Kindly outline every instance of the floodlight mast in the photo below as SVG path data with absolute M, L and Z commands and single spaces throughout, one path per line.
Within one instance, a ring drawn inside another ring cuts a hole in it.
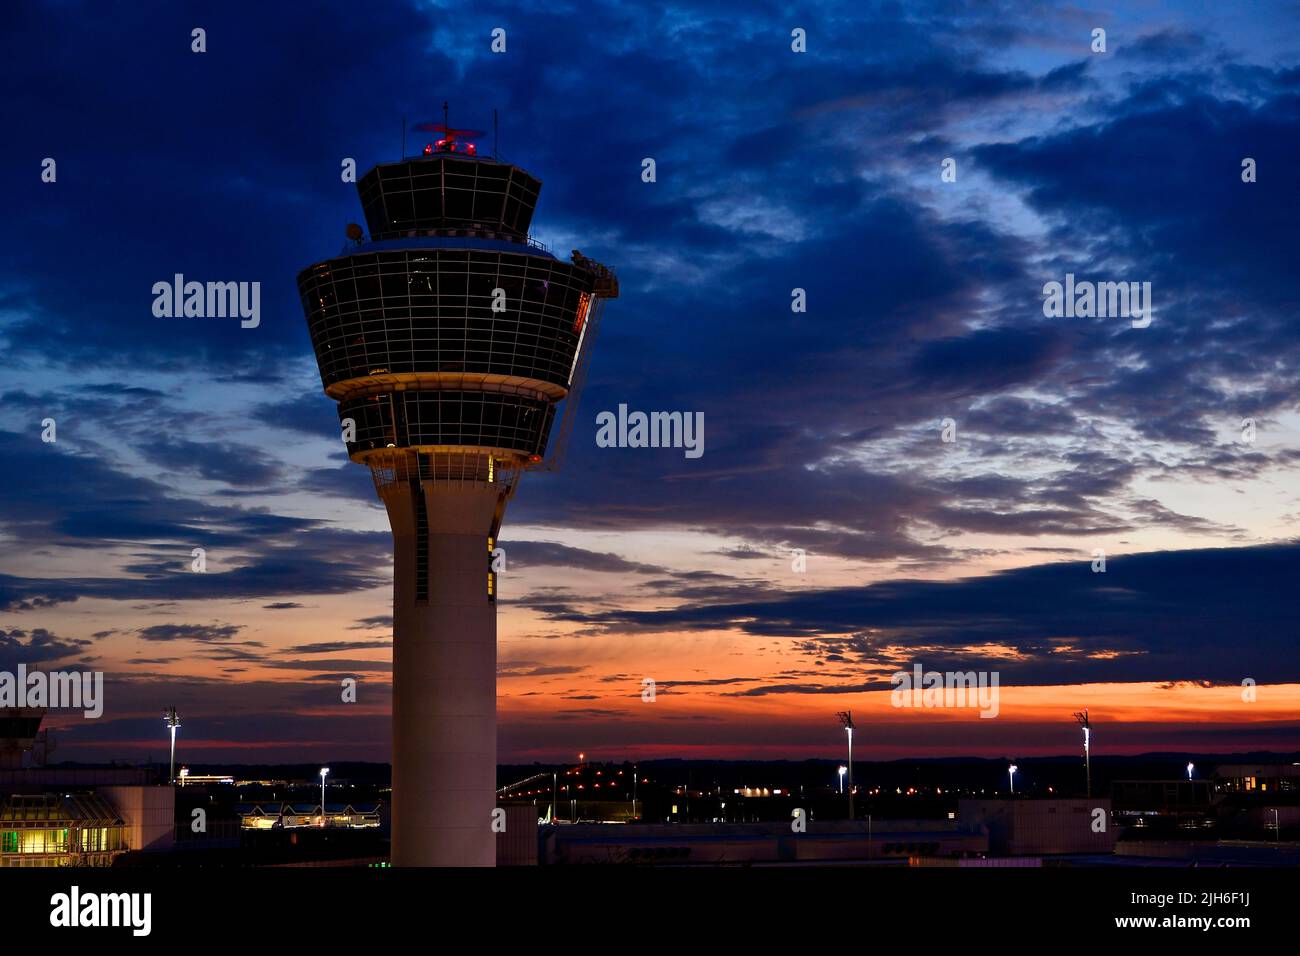
M 836 713 L 847 734 L 847 747 L 848 751 L 847 762 L 849 810 L 849 820 L 855 820 L 853 772 L 853 736 L 854 726 L 851 711 L 845 711 Z
M 325 828 L 325 820 L 326 812 L 325 808 L 326 786 L 326 779 L 330 771 L 328 767 L 322 767 L 319 772 L 321 783 L 321 828 Z
M 418 155 L 376 166 L 357 181 L 369 235 L 299 273 L 298 286 L 325 392 L 336 401 L 349 458 L 368 466 L 391 523 L 394 538 L 392 863 L 398 866 L 493 866 L 497 839 L 491 827 L 496 783 L 496 541 L 506 508 L 524 471 L 541 468 L 559 401 L 575 404 L 579 365 L 589 357 L 590 323 L 603 300 L 618 297 L 618 282 L 612 270 L 576 252 L 562 261 L 528 235 L 541 183 L 522 168 L 477 154 L 474 131 L 451 129 L 446 105 L 442 124 L 420 123 L 412 128 L 438 134 Z
M 1084 710 L 1073 715 L 1080 725 L 1082 730 L 1084 743 L 1085 769 L 1086 788 L 1085 793 L 1086 797 L 1091 797 L 1090 766 L 1090 722 L 1087 707 Z
M 167 709 L 164 713 L 164 720 L 170 731 L 170 744 L 169 783 L 175 783 L 175 760 L 176 734 L 181 725 L 176 706 Z

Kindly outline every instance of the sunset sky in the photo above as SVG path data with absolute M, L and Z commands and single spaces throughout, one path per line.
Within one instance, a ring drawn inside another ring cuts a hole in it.
M 56 716 L 59 760 L 166 759 L 163 707 L 182 711 L 181 759 L 209 761 L 387 759 L 392 600 L 389 526 L 365 468 L 346 461 L 333 404 L 323 396 L 294 282 L 299 269 L 337 253 L 361 206 L 339 168 L 398 159 L 402 123 L 434 120 L 487 129 L 499 108 L 501 154 L 544 182 L 533 233 L 563 257 L 573 248 L 617 268 L 623 295 L 608 306 L 562 469 L 526 475 L 501 531 L 498 700 L 501 762 L 596 757 L 839 757 L 843 740 L 834 712 L 853 709 L 860 757 L 1068 754 L 1079 741 L 1070 713 L 1090 708 L 1098 753 L 1300 749 L 1300 311 L 1296 227 L 1300 214 L 1300 17 L 1294 4 L 1131 3 L 1121 16 L 1102 6 L 998 3 L 747 5 L 745 14 L 715 15 L 709 3 L 271 5 L 24 4 L 4 14 L 6 233 L 0 280 L 0 664 L 104 671 L 104 717 Z M 918 663 L 930 669 L 998 672 L 1000 714 L 891 707 L 889 675 Z M 155 318 L 151 287 L 180 273 L 191 280 L 261 282 L 261 325 L 244 330 L 237 319 Z M 1043 316 L 1043 285 L 1066 277 L 1152 284 L 1153 322 Z M 618 408 L 704 413 L 705 451 L 597 447 L 595 416 Z M 360 679 L 358 702 L 341 702 L 340 680 Z M 206 29 L 207 53 L 191 53 L 192 28 Z M 57 160 L 57 182 L 41 182 L 43 158 Z M 192 549 L 206 550 L 207 573 L 191 572 Z M 807 53 L 791 52 L 794 28 L 807 30 Z M 494 28 L 506 29 L 506 53 L 489 50 Z M 1093 29 L 1106 29 L 1106 53 L 1091 52 Z M 656 159 L 657 182 L 641 181 L 644 158 Z M 943 159 L 956 159 L 957 181 L 940 180 Z M 791 311 L 794 288 L 806 289 L 807 312 Z

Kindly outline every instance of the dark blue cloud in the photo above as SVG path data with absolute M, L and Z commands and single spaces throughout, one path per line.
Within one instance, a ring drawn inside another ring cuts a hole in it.
M 1300 680 L 1300 663 L 1293 651 L 1300 632 L 1293 610 L 1290 583 L 1300 556 L 1300 544 L 1109 556 L 1105 573 L 1092 572 L 1091 556 L 952 582 L 902 580 L 855 588 L 837 588 L 733 602 L 726 587 L 715 589 L 710 602 L 686 603 L 671 610 L 586 612 L 562 605 L 551 607 L 552 618 L 612 631 L 740 630 L 753 635 L 792 638 L 798 650 L 818 658 L 838 653 L 841 660 L 877 666 L 910 667 L 913 655 L 888 648 L 923 647 L 916 660 L 933 669 L 999 670 L 1004 684 L 1062 684 L 1123 680 L 1291 683 Z

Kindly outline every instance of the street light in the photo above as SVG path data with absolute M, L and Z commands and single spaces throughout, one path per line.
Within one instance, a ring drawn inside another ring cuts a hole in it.
M 839 783 L 839 791 L 842 796 L 844 792 L 844 777 L 847 770 L 846 766 L 841 765 L 838 769 Z
M 325 824 L 325 798 L 326 778 L 329 772 L 329 767 L 324 767 L 320 769 L 321 785 L 321 827 L 324 828 Z
M 847 733 L 848 755 L 847 765 L 849 809 L 849 820 L 855 819 L 854 804 L 854 791 L 852 771 L 853 762 L 852 757 L 853 732 L 854 726 L 850 710 L 836 713 Z
M 174 783 L 175 779 L 175 771 L 174 762 L 175 754 L 176 734 L 181 725 L 177 711 L 174 706 L 164 712 L 164 720 L 170 730 L 171 744 L 171 752 L 169 768 L 169 783 Z
M 1011 763 L 1008 769 L 1010 785 L 1010 793 L 1014 796 L 1014 775 L 1018 769 L 1017 765 Z
M 1187 765 L 1187 771 L 1189 783 L 1192 782 L 1193 777 L 1194 765 L 1190 760 Z

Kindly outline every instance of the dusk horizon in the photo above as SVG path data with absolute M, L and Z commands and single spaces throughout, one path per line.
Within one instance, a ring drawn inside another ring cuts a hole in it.
M 1248 17 L 1180 2 L 1118 11 L 997 4 L 821 6 L 790 18 L 773 6 L 723 16 L 705 6 L 482 9 L 382 3 L 361 19 L 350 8 L 204 10 L 205 51 L 191 51 L 192 12 L 151 4 L 120 11 L 29 6 L 6 13 L 12 148 L 2 158 L 14 219 L 1 281 L 0 667 L 103 673 L 103 716 L 51 710 L 52 763 L 167 760 L 164 707 L 181 711 L 178 762 L 242 764 L 391 759 L 394 536 L 367 469 L 348 459 L 321 354 L 295 277 L 358 249 L 407 241 L 362 235 L 358 184 L 373 166 L 438 155 L 431 126 L 477 127 L 476 149 L 541 180 L 536 217 L 512 241 L 570 271 L 608 263 L 622 291 L 604 308 L 584 390 L 559 405 L 548 447 L 529 464 L 495 541 L 497 763 L 657 759 L 842 759 L 841 711 L 853 712 L 855 759 L 1059 756 L 1082 750 L 1075 712 L 1090 714 L 1094 755 L 1300 751 L 1300 630 L 1293 602 L 1300 547 L 1300 301 L 1294 273 L 1300 71 L 1294 7 L 1263 3 Z M 991 694 L 983 703 L 900 706 L 890 677 L 921 670 L 974 675 Z M 239 312 L 200 317 L 212 283 L 237 283 Z M 634 434 L 639 413 L 665 442 Z

